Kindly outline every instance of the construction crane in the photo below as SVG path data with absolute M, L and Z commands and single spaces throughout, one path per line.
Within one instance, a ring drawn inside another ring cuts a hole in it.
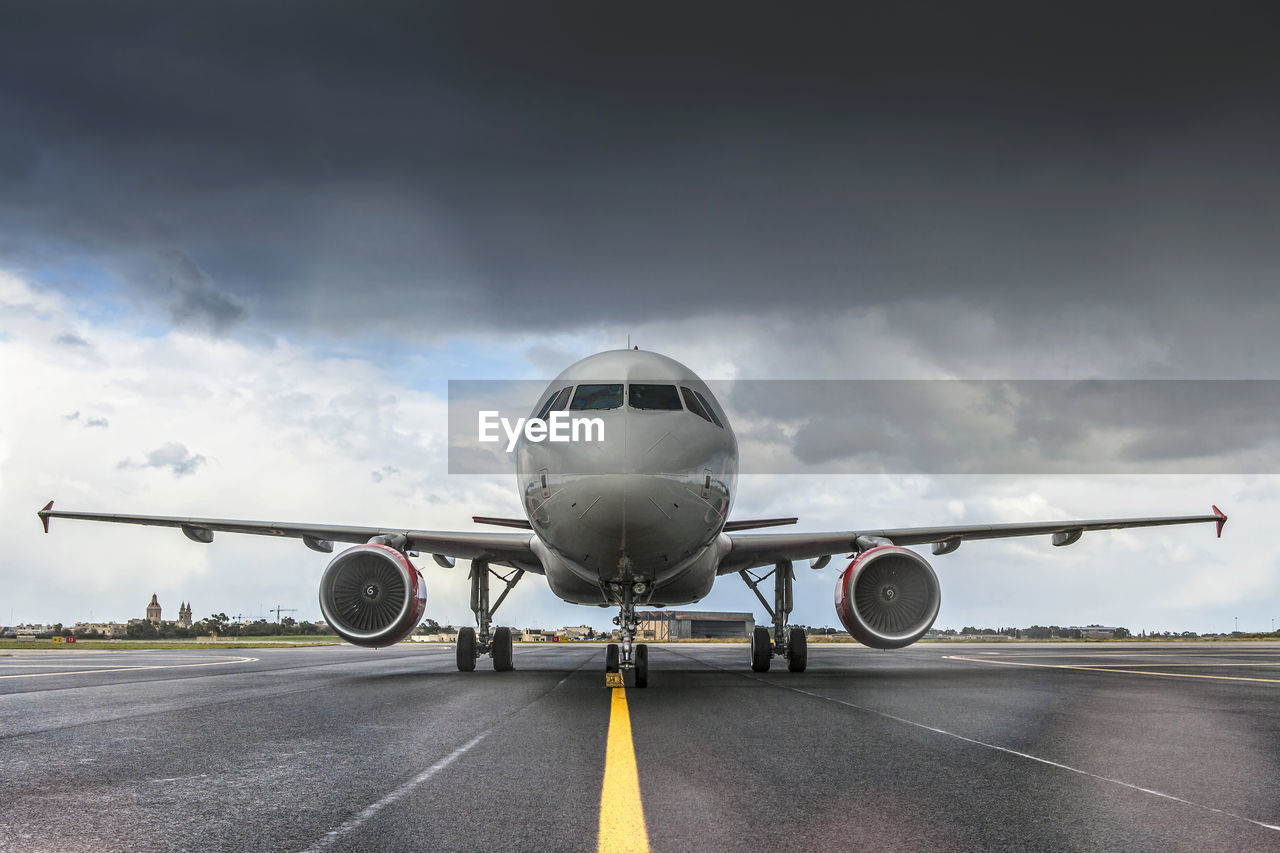
M 297 608 L 285 608 L 281 606 L 277 606 L 276 608 L 271 608 L 266 612 L 274 612 L 276 615 L 276 622 L 280 623 L 280 614 L 283 612 L 297 612 Z

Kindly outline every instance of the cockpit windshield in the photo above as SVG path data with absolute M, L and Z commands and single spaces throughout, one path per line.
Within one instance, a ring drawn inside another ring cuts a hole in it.
M 578 386 L 570 405 L 570 410 L 578 411 L 585 410 L 599 410 L 619 408 L 622 404 L 623 390 L 623 384 L 584 384 Z
M 719 427 L 723 426 L 721 422 L 703 396 L 687 387 L 681 386 L 680 390 L 684 398 L 685 404 L 689 411 Z
M 643 410 L 671 410 L 678 411 L 682 409 L 678 392 L 674 385 L 644 384 L 631 383 L 628 389 L 628 402 L 630 407 Z
M 717 415 L 715 409 L 701 393 L 695 390 L 694 393 L 705 409 L 711 420 L 717 427 L 723 428 L 723 424 Z
M 545 420 L 551 411 L 557 411 L 564 408 L 573 386 L 569 386 L 550 396 L 536 417 L 540 420 Z

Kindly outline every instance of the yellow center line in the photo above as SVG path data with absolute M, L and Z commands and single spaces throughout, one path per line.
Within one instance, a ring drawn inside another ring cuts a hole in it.
M 600 810 L 598 844 L 598 853 L 648 853 L 649 845 L 645 825 L 628 707 L 624 689 L 613 689 Z
M 1215 680 L 1242 681 L 1266 683 L 1280 683 L 1280 679 L 1234 676 L 1222 676 L 1186 673 L 1175 673 L 1130 669 L 1125 669 L 1079 664 L 1048 664 L 986 658 L 979 658 L 959 656 L 944 656 L 949 659 L 977 663 L 1027 667 L 1065 669 L 1092 672 L 1105 672 L 1132 675 L 1140 675 Z

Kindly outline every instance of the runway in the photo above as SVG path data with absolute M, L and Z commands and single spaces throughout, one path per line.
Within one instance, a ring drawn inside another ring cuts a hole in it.
M 0 707 L 0 851 L 192 850 L 597 850 L 816 850 L 829 849 L 1280 850 L 1280 644 L 926 644 L 886 653 L 849 645 L 812 645 L 807 673 L 750 673 L 746 645 L 651 645 L 651 687 L 615 697 L 603 687 L 603 645 L 516 645 L 516 672 L 456 672 L 451 646 L 419 645 L 372 651 L 352 647 L 130 652 L 0 652 Z M 633 752 L 618 740 L 621 722 L 629 723 Z M 635 789 L 628 794 L 625 762 L 630 754 Z M 601 822 L 603 787 L 605 810 L 623 823 Z

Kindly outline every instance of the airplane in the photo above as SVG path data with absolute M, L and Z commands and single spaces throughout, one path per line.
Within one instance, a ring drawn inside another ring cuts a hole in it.
M 620 641 L 606 647 L 606 673 L 632 672 L 635 687 L 649 686 L 648 646 L 635 642 L 639 607 L 683 606 L 704 599 L 720 576 L 736 574 L 751 588 L 770 617 L 771 627 L 756 626 L 750 642 L 751 670 L 766 672 L 773 658 L 782 658 L 792 673 L 807 669 L 805 631 L 789 624 L 796 561 L 820 570 L 840 553 L 850 556 L 836 583 L 835 608 L 841 622 L 855 640 L 877 649 L 898 649 L 918 641 L 931 627 L 940 609 L 941 585 L 929 561 L 908 546 L 930 545 L 935 557 L 954 552 L 964 541 L 1046 535 L 1054 546 L 1069 546 L 1089 531 L 1202 523 L 1216 523 L 1219 538 L 1228 517 L 1216 506 L 1206 515 L 791 533 L 751 533 L 746 531 L 796 523 L 796 518 L 730 520 L 738 473 L 738 445 L 728 417 L 707 385 L 690 369 L 669 357 L 635 348 L 597 353 L 568 366 L 545 390 L 534 410 L 543 422 L 561 412 L 601 419 L 604 428 L 597 441 L 531 441 L 522 435 L 515 447 L 517 481 L 525 518 L 472 517 L 476 523 L 504 527 L 504 531 L 456 532 L 53 510 L 52 500 L 38 513 L 47 534 L 52 517 L 179 528 L 190 540 L 208 544 L 218 531 L 295 538 L 314 551 L 332 554 L 336 542 L 354 544 L 333 557 L 320 578 L 319 599 L 325 621 L 340 637 L 358 646 L 385 647 L 401 641 L 418 625 L 426 604 L 426 584 L 411 558 L 429 552 L 440 567 L 453 568 L 459 558 L 470 561 L 470 605 L 477 626 L 460 629 L 456 644 L 457 669 L 472 672 L 479 657 L 488 654 L 496 671 L 513 670 L 512 630 L 493 626 L 493 617 L 513 587 L 527 574 L 543 575 L 552 593 L 572 604 L 617 607 Z M 490 605 L 490 578 L 505 584 L 497 600 Z M 773 579 L 772 605 L 758 588 Z

